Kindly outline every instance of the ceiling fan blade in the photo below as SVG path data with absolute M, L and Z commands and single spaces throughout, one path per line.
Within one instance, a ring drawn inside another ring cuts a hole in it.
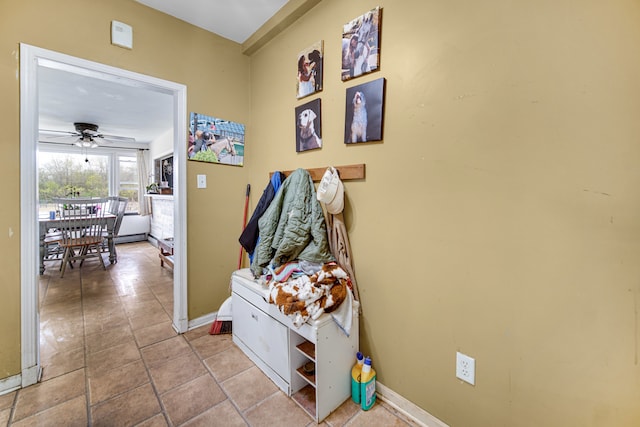
M 116 142 L 114 141 L 123 142 L 136 142 L 135 138 L 131 137 L 127 137 L 112 135 L 110 135 L 100 134 L 94 137 L 106 140 L 111 140 L 111 142 Z
M 41 133 L 40 135 L 39 133 L 39 139 L 51 140 L 66 139 L 74 140 L 79 137 L 77 136 L 79 135 L 74 135 L 70 134 L 66 135 L 55 135 L 51 134 L 51 135 Z
M 70 131 L 52 130 L 44 129 L 40 129 L 39 132 L 41 134 L 62 134 L 74 136 L 79 136 L 81 135 L 77 132 Z
M 61 134 L 63 135 L 56 134 L 52 134 L 40 133 L 38 136 L 38 141 L 42 142 L 46 142 L 62 144 L 72 144 L 78 139 L 79 135 L 67 134 Z
M 39 139 L 45 141 L 50 141 L 61 138 L 71 138 L 70 143 L 74 143 L 78 141 L 87 143 L 89 142 L 93 142 L 92 146 L 95 146 L 99 143 L 107 144 L 116 142 L 125 143 L 135 143 L 136 139 L 132 137 L 127 137 L 115 135 L 109 135 L 98 132 L 98 125 L 87 123 L 74 122 L 74 125 L 77 131 L 65 131 L 44 129 L 40 129 L 39 134 Z

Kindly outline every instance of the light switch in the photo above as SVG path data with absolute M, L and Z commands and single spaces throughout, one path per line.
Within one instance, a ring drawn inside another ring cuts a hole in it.
M 199 174 L 198 176 L 197 174 L 197 188 L 207 188 L 206 175 L 203 174 Z

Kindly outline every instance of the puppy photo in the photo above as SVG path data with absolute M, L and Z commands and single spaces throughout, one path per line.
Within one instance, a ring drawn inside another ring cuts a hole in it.
M 297 98 L 300 99 L 313 94 L 322 90 L 323 82 L 323 41 L 319 40 L 298 53 L 297 58 L 297 75 L 296 86 Z
M 313 72 L 314 76 L 314 80 L 315 92 L 321 91 L 323 86 L 323 62 L 322 53 L 317 49 L 315 49 L 308 54 L 308 58 L 310 63 L 314 64 Z
M 385 79 L 381 78 L 364 84 L 354 86 L 346 90 L 345 103 L 345 119 L 344 142 L 346 144 L 361 143 L 382 140 L 382 132 L 384 99 Z
M 299 152 L 321 148 L 322 146 L 322 142 L 320 128 L 320 99 L 317 99 L 308 103 L 296 108 L 296 151 Z
M 363 93 L 357 90 L 352 100 L 353 115 L 351 125 L 351 143 L 360 142 L 367 142 L 367 128 L 368 122 L 365 97 Z

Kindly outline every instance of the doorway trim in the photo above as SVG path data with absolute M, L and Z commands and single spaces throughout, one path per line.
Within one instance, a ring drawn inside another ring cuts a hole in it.
M 55 67 L 109 81 L 140 86 L 171 95 L 173 104 L 174 178 L 174 285 L 173 327 L 179 334 L 188 330 L 186 250 L 187 246 L 186 211 L 186 153 L 184 141 L 187 134 L 186 111 L 187 90 L 185 85 L 121 69 L 21 43 L 20 48 L 20 177 L 21 197 L 20 201 L 21 217 L 20 235 L 21 243 L 21 381 L 22 387 L 36 383 L 40 376 L 38 286 L 39 264 L 37 148 L 39 117 L 38 94 L 38 68 L 43 67 Z

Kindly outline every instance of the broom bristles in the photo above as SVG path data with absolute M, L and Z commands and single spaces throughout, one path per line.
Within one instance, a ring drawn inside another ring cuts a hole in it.
M 217 320 L 213 322 L 210 332 L 211 335 L 228 334 L 232 333 L 232 321 L 229 321 Z
M 218 311 L 216 315 L 216 319 L 212 325 L 209 333 L 212 335 L 224 334 L 228 334 L 232 333 L 232 312 L 231 308 L 232 300 L 229 296 L 223 303 Z

